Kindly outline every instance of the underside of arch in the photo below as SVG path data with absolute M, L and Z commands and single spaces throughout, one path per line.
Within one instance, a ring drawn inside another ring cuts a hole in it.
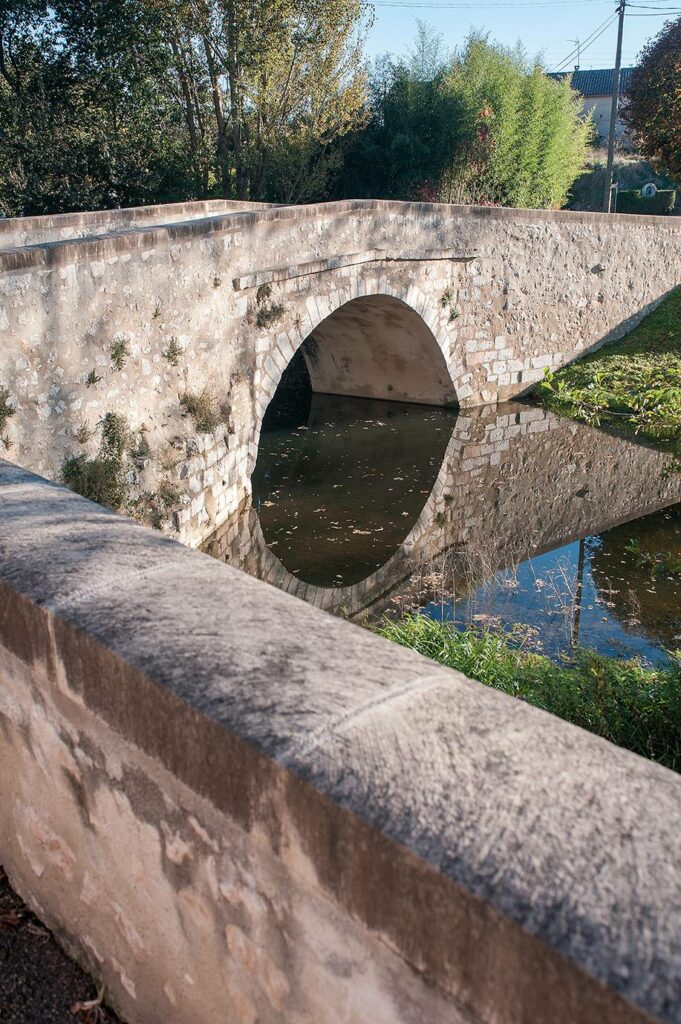
M 302 351 L 309 373 L 312 390 L 321 393 L 446 406 L 457 406 L 457 395 L 442 351 L 429 327 L 415 310 L 395 297 L 380 294 L 356 298 L 341 306 L 320 323 L 303 343 Z

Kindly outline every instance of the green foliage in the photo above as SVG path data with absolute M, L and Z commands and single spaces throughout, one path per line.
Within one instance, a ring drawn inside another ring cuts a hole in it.
M 647 669 L 637 662 L 608 658 L 586 650 L 576 649 L 571 663 L 555 664 L 543 656 L 523 650 L 520 634 L 471 629 L 461 632 L 449 624 L 437 622 L 414 614 L 396 622 L 385 620 L 375 629 L 381 635 L 498 690 L 519 698 L 617 744 L 677 771 L 681 771 L 681 652 L 677 652 L 669 669 Z
M 112 364 L 117 371 L 121 371 L 125 364 L 130 353 L 128 340 L 120 339 L 113 342 L 110 348 L 110 356 Z
M 146 491 L 136 499 L 131 499 L 125 507 L 132 517 L 155 529 L 161 530 L 168 521 L 171 510 L 180 501 L 180 491 L 169 481 L 163 480 L 156 492 Z
M 677 193 L 674 189 L 658 190 L 655 196 L 651 198 L 647 198 L 642 195 L 641 190 L 622 190 L 617 192 L 617 212 L 624 213 L 650 215 L 666 215 L 672 213 L 676 203 Z
M 547 373 L 537 388 L 545 404 L 559 411 L 596 424 L 608 421 L 655 440 L 663 441 L 677 458 L 681 457 L 681 289 L 677 289 L 627 336 L 572 364 L 555 374 Z
M 56 0 L 52 4 L 22 0 L 0 5 L 0 209 L 9 217 L 173 200 L 193 195 L 198 183 L 188 155 L 181 107 L 175 100 L 171 55 L 152 5 L 139 0 Z
M 87 387 L 95 386 L 102 378 L 98 375 L 94 369 L 91 369 L 88 374 L 85 381 Z
M 172 201 L 214 195 L 292 202 L 323 195 L 329 175 L 341 158 L 334 144 L 364 122 L 365 92 L 361 37 L 368 23 L 361 0 L 253 0 L 246 4 L 214 0 L 191 4 L 174 0 L 19 0 L 0 7 L 0 209 L 10 216 Z
M 667 22 L 656 38 L 644 47 L 638 64 L 634 71 L 628 93 L 628 103 L 623 107 L 622 116 L 638 140 L 644 155 L 663 167 L 673 178 L 681 179 L 681 83 L 681 17 Z
M 0 435 L 4 432 L 8 419 L 14 415 L 16 411 L 9 401 L 10 393 L 8 388 L 4 385 L 0 385 Z
M 271 300 L 272 291 L 271 284 L 260 285 L 257 291 L 256 296 L 257 311 L 255 320 L 256 324 L 259 328 L 267 328 L 280 321 L 286 312 L 285 305 Z
M 260 328 L 267 328 L 274 325 L 281 320 L 285 313 L 285 307 L 280 303 L 274 302 L 259 308 L 256 315 L 256 325 Z
M 126 418 L 122 415 L 110 412 L 103 417 L 99 424 L 101 437 L 97 457 L 91 458 L 84 453 L 65 457 L 62 467 L 62 478 L 64 483 L 78 494 L 98 503 L 114 509 L 120 508 L 126 498 L 125 467 L 125 455 L 131 441 L 131 434 Z
M 373 114 L 370 125 L 357 139 L 339 184 L 345 194 L 424 199 L 434 201 L 509 205 L 524 207 L 560 207 L 565 203 L 571 186 L 582 168 L 593 129 L 590 121 L 581 115 L 581 98 L 571 89 L 569 80 L 557 82 L 547 77 L 539 66 L 530 66 L 522 52 L 491 44 L 483 36 L 472 34 L 459 54 L 423 69 L 423 61 L 381 64 L 372 86 Z
M 64 483 L 75 492 L 99 504 L 115 509 L 119 509 L 125 498 L 126 491 L 121 464 L 116 460 L 97 457 L 91 459 L 85 453 L 67 457 L 62 464 L 62 478 Z
M 225 421 L 224 413 L 219 407 L 215 396 L 207 386 L 199 393 L 185 392 L 180 399 L 180 404 L 186 414 L 193 419 L 196 430 L 200 433 L 210 433 L 219 425 Z
M 571 187 L 568 205 L 570 209 L 601 212 L 602 206 L 606 171 L 607 153 L 605 149 L 595 148 L 589 151 L 584 171 L 579 176 Z M 621 211 L 620 197 L 624 191 L 640 190 L 643 185 L 649 182 L 654 183 L 659 190 L 676 189 L 674 181 L 655 168 L 638 154 L 616 151 L 613 168 L 613 180 L 617 182 L 619 190 L 616 210 Z
M 169 364 L 173 366 L 177 366 L 179 362 L 179 358 L 182 353 L 182 349 L 178 342 L 176 337 L 172 336 L 167 346 L 163 351 L 162 354 Z

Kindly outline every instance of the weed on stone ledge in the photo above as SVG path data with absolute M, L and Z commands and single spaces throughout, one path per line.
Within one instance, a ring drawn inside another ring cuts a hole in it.
M 129 342 L 125 339 L 118 339 L 112 343 L 110 350 L 110 356 L 112 364 L 117 371 L 121 371 L 125 364 L 130 353 L 129 348 Z

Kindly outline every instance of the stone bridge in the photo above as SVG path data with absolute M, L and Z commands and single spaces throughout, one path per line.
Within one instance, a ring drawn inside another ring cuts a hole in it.
M 144 440 L 143 455 L 129 473 L 131 493 L 152 492 L 166 480 L 181 489 L 172 524 L 181 540 L 197 545 L 236 509 L 248 492 L 264 412 L 293 356 L 301 346 L 314 391 L 445 405 L 472 406 L 526 393 L 544 373 L 627 331 L 681 280 L 681 224 L 676 219 L 351 200 L 305 207 L 255 207 L 215 202 L 4 222 L 0 227 L 0 381 L 16 410 L 5 434 L 9 459 L 56 479 L 66 454 L 96 451 L 96 426 L 106 412 L 122 413 Z M 187 395 L 209 403 L 213 429 L 199 430 L 180 400 Z

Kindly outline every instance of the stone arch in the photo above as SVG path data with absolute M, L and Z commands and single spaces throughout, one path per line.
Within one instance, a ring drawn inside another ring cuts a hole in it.
M 416 310 L 401 299 L 388 294 L 373 294 L 353 298 L 324 318 L 303 341 L 302 350 L 309 371 L 313 392 L 445 406 L 456 405 L 456 392 L 442 351 L 429 327 Z
M 255 433 L 249 448 L 247 473 L 249 478 L 254 469 L 264 414 L 277 389 L 283 374 L 297 350 L 302 347 L 314 390 L 320 392 L 454 407 L 458 405 L 457 378 L 463 370 L 460 366 L 451 372 L 450 341 L 439 298 L 411 283 L 406 290 L 392 287 L 385 276 L 367 278 L 360 274 L 352 277 L 343 276 L 326 295 L 287 294 L 296 324 L 294 330 L 278 334 L 263 355 L 255 373 L 256 415 Z M 356 364 L 354 375 L 352 368 L 353 356 Z

